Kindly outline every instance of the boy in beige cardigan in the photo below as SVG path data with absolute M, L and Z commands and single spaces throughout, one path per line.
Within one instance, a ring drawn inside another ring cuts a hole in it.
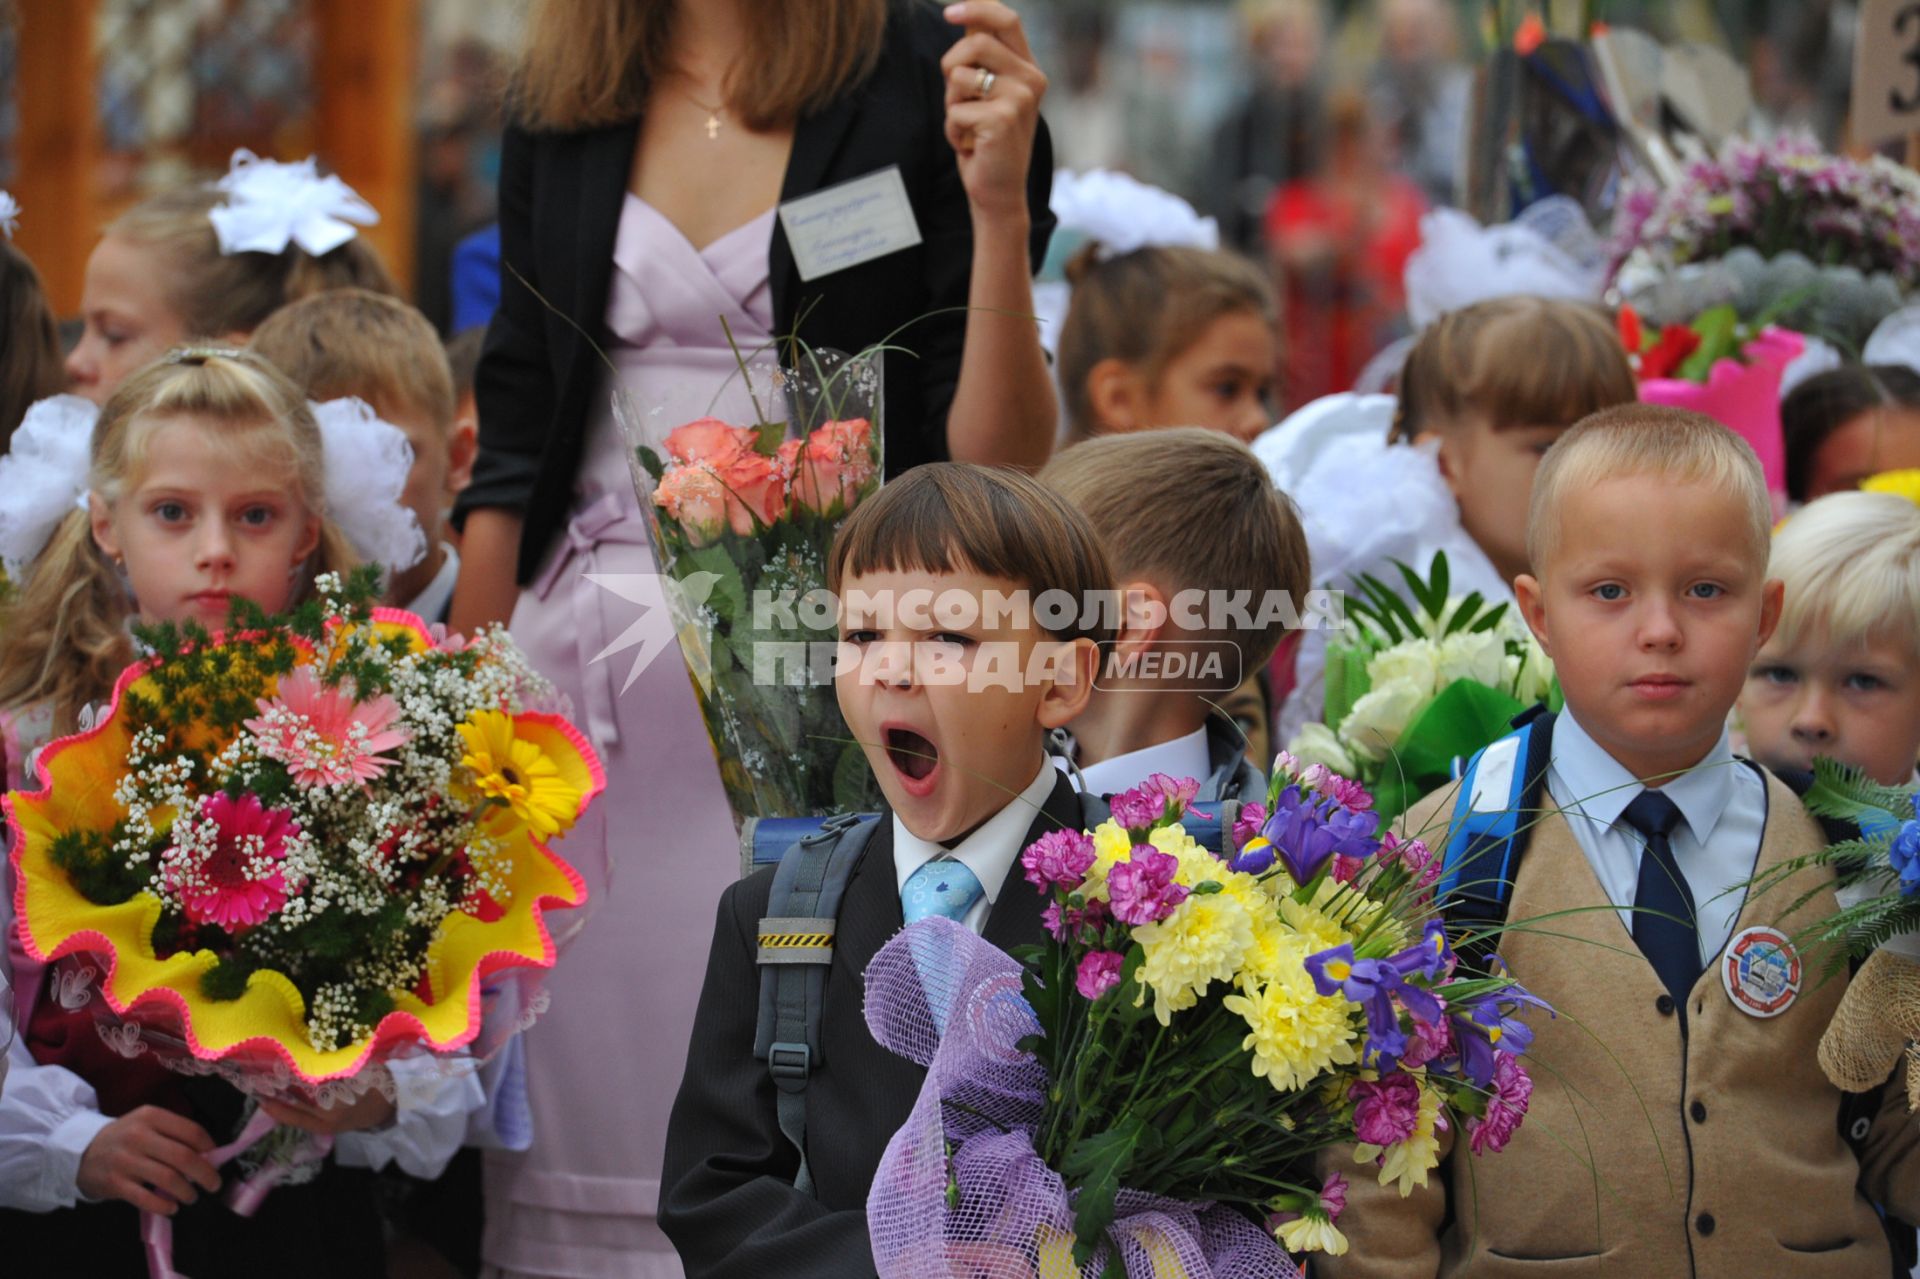
M 1829 870 L 1806 872 L 1780 891 L 1750 897 L 1741 886 L 1756 873 L 1822 846 L 1824 836 L 1788 787 L 1729 751 L 1724 725 L 1750 663 L 1778 620 L 1782 588 L 1766 578 L 1770 508 L 1757 459 L 1731 432 L 1696 414 L 1635 405 L 1594 414 L 1550 450 L 1536 479 L 1529 528 L 1531 574 L 1514 583 L 1526 619 L 1557 664 L 1567 709 L 1553 724 L 1544 799 L 1515 876 L 1499 953 L 1522 983 L 1559 1010 L 1556 1019 L 1535 1018 L 1530 1116 L 1503 1153 L 1479 1158 L 1447 1142 L 1430 1182 L 1403 1198 L 1337 1150 L 1327 1161 L 1354 1181 L 1342 1224 L 1352 1250 L 1315 1264 L 1320 1276 L 1582 1276 L 1885 1279 L 1894 1269 L 1874 1201 L 1906 1220 L 1920 1220 L 1920 1128 L 1891 1088 L 1858 1158 L 1839 1135 L 1840 1096 L 1818 1068 L 1815 1047 L 1844 989 L 1844 978 L 1825 979 L 1827 955 L 1802 954 L 1797 979 L 1770 982 L 1741 956 L 1792 953 L 1792 937 L 1836 908 Z M 1458 798 L 1449 790 L 1413 810 L 1407 829 L 1440 831 Z

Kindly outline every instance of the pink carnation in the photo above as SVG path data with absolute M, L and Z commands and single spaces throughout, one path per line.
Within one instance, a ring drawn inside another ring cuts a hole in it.
M 1324 785 L 1317 788 L 1334 799 L 1337 803 L 1355 812 L 1370 811 L 1375 801 L 1369 791 L 1359 782 L 1337 774 L 1330 774 Z
M 1329 1176 L 1320 1193 L 1320 1202 L 1330 1221 L 1337 1221 L 1346 1206 L 1348 1183 L 1341 1173 L 1335 1172 Z
M 1124 958 L 1120 953 L 1109 951 L 1092 951 L 1082 957 L 1076 973 L 1076 989 L 1081 996 L 1090 1001 L 1096 1000 L 1120 982 Z
M 409 742 L 411 733 L 399 725 L 402 710 L 393 698 L 384 694 L 360 703 L 350 682 L 334 687 L 324 686 L 311 666 L 302 666 L 280 679 L 277 698 L 257 701 L 261 716 L 244 724 L 256 738 L 262 755 L 286 765 L 296 783 L 304 787 L 336 787 L 376 779 L 394 762 L 382 754 Z
M 1359 1142 L 1388 1148 L 1407 1139 L 1414 1131 L 1418 1120 L 1420 1092 L 1417 1082 L 1407 1073 L 1396 1071 L 1379 1080 L 1356 1082 L 1349 1091 L 1349 1098 L 1356 1102 L 1355 1129 Z
M 1442 1000 L 1442 1013 L 1437 1022 L 1431 1024 L 1421 1021 L 1417 1016 L 1413 1020 L 1413 1030 L 1401 1055 L 1401 1065 L 1406 1069 L 1417 1069 L 1432 1062 L 1453 1057 L 1456 1052 L 1451 1021 L 1444 1013 L 1445 1004 Z
M 1108 894 L 1114 916 L 1127 925 L 1144 925 L 1164 919 L 1190 895 L 1190 889 L 1172 882 L 1179 864 L 1175 857 L 1143 845 L 1134 845 L 1130 861 L 1116 864 L 1108 874 Z
M 1514 1054 L 1501 1052 L 1497 1057 L 1494 1075 L 1486 1113 L 1483 1118 L 1470 1118 L 1466 1125 L 1472 1154 L 1497 1153 L 1504 1149 L 1526 1114 L 1534 1085 Z
M 1079 934 L 1083 928 L 1101 929 L 1109 918 L 1105 903 L 1093 899 L 1082 908 L 1064 907 L 1059 902 L 1051 902 L 1042 910 L 1042 923 L 1056 940 L 1064 941 Z
M 1233 825 L 1231 834 L 1234 848 L 1243 848 L 1252 839 L 1260 834 L 1268 815 L 1264 805 L 1254 801 L 1243 806 Z
M 1439 861 L 1424 842 L 1418 839 L 1402 840 L 1388 831 L 1382 837 L 1381 862 L 1388 865 L 1396 858 L 1403 861 L 1414 878 L 1415 887 L 1422 890 L 1430 888 L 1438 881 L 1441 870 Z
M 1061 829 L 1048 832 L 1026 849 L 1021 858 L 1027 880 L 1043 892 L 1054 886 L 1076 889 L 1096 856 L 1092 839 L 1081 831 Z
M 1177 815 L 1183 811 L 1199 791 L 1199 782 L 1193 778 L 1176 779 L 1164 774 L 1154 774 L 1140 784 L 1113 797 L 1110 808 L 1113 819 L 1128 831 L 1141 831 L 1149 828 L 1169 813 Z
M 231 933 L 266 920 L 283 908 L 289 895 L 282 866 L 287 838 L 301 831 L 286 810 L 265 810 L 256 796 L 248 794 L 235 801 L 218 792 L 200 800 L 200 822 L 191 824 L 186 847 L 176 843 L 163 858 L 163 874 L 169 887 L 179 894 L 186 917 L 195 924 L 212 923 Z

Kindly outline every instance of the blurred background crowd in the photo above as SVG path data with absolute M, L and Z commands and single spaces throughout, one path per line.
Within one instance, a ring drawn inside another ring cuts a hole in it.
M 1582 32 L 1597 20 L 1722 49 L 1750 71 L 1756 116 L 1746 132 L 1806 126 L 1828 147 L 1842 147 L 1855 9 L 1851 0 L 1607 0 L 1519 5 L 1470 0 L 1030 0 L 1019 7 L 1052 83 L 1045 105 L 1060 168 L 1118 170 L 1178 193 L 1219 220 L 1222 242 L 1271 265 L 1285 297 L 1289 333 L 1325 332 L 1325 340 L 1288 351 L 1275 413 L 1349 384 L 1400 323 L 1400 277 L 1425 208 L 1464 203 L 1462 177 L 1478 67 L 1529 21 L 1551 34 Z M 371 236 L 426 314 L 450 333 L 456 326 L 449 285 L 454 244 L 492 220 L 500 125 L 499 88 L 524 15 L 521 0 L 0 0 L 0 183 L 30 209 L 62 208 L 63 217 L 28 219 L 19 244 L 40 265 L 61 314 L 76 310 L 84 261 L 100 225 L 147 193 L 222 171 L 236 146 L 278 156 L 317 152 L 384 214 Z

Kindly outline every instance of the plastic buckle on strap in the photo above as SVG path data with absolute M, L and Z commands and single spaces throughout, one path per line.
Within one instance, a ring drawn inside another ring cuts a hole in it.
M 811 1073 L 812 1059 L 810 1047 L 804 1042 L 776 1042 L 770 1046 L 767 1059 L 768 1069 L 775 1080 L 784 1090 L 789 1084 L 804 1086 Z

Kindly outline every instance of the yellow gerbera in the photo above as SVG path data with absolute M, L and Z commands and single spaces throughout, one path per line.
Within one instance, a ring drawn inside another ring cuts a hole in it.
M 1891 493 L 1920 504 L 1920 469 L 1903 469 L 1879 473 L 1863 481 L 1860 486 L 1863 491 Z
M 478 712 L 456 727 L 467 750 L 460 762 L 473 773 L 472 789 L 485 799 L 502 805 L 537 838 L 549 838 L 571 827 L 581 807 L 582 791 L 567 779 L 560 765 L 533 741 L 516 734 L 514 721 L 503 712 L 489 710 Z

